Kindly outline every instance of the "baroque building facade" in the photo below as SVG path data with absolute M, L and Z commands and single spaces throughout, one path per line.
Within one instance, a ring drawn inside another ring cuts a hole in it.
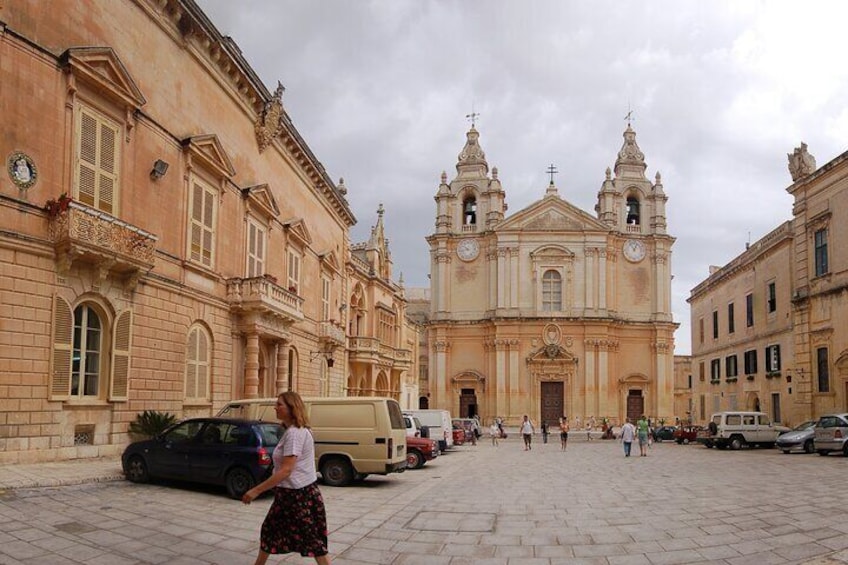
M 0 463 L 117 454 L 128 441 L 127 426 L 143 410 L 168 411 L 180 417 L 214 414 L 229 399 L 268 396 L 292 388 L 306 395 L 347 395 L 359 358 L 348 361 L 349 303 L 380 286 L 383 298 L 357 302 L 357 317 L 378 319 L 376 307 L 386 303 L 404 329 L 402 288 L 387 280 L 391 270 L 365 268 L 350 244 L 349 229 L 355 222 L 343 184 L 335 184 L 292 123 L 282 103 L 283 86 L 271 92 L 262 84 L 233 41 L 221 35 L 192 0 L 117 0 L 113 2 L 57 0 L 48 9 L 36 2 L 9 0 L 0 7 L 0 104 L 4 118 L 0 150 L 7 168 L 0 180 L 0 400 Z M 384 368 L 387 383 L 361 379 L 356 384 L 400 398 L 407 373 L 415 375 L 415 356 L 407 349 L 418 340 L 402 330 L 384 360 L 378 346 L 374 362 Z
M 524 414 L 553 426 L 560 416 L 607 419 L 616 424 L 644 413 L 657 417 L 673 418 L 674 375 L 670 259 L 674 239 L 666 231 L 666 197 L 658 172 L 653 183 L 645 177 L 646 163 L 629 124 L 613 170 L 609 169 L 597 195 L 596 215 L 591 215 L 562 198 L 552 178 L 544 197 L 507 218 L 506 194 L 495 167 L 491 172 L 474 125 L 468 132 L 451 181 L 444 172 L 437 191 L 435 232 L 428 236 L 431 258 L 431 308 L 428 325 L 429 359 L 429 407 L 449 409 L 456 416 L 502 417 L 508 424 L 517 424 Z
M 704 423 L 716 411 L 734 409 L 763 410 L 774 420 L 791 426 L 833 411 L 848 411 L 848 255 L 842 244 L 848 239 L 844 224 L 848 219 L 848 153 L 843 153 L 819 169 L 803 143 L 788 156 L 792 184 L 786 189 L 794 198 L 791 220 L 784 222 L 723 267 L 711 267 L 710 276 L 691 291 L 689 300 L 692 326 L 692 367 L 697 376 L 692 391 L 697 421 Z

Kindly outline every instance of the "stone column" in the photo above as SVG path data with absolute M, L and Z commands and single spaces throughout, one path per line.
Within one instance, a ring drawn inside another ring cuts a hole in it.
M 508 390 L 507 385 L 507 341 L 502 339 L 496 339 L 494 342 L 496 354 L 496 375 L 497 379 L 496 388 L 496 416 L 501 417 L 506 417 L 508 408 L 507 403 Z
M 516 411 L 523 413 L 523 407 L 527 405 L 527 400 L 530 390 L 525 390 L 523 396 L 521 393 L 519 353 L 520 344 L 520 340 L 513 339 L 509 341 L 509 386 L 510 414 L 521 416 Z
M 610 343 L 606 340 L 600 344 L 598 352 L 598 365 L 597 370 L 598 374 L 597 383 L 598 390 L 597 395 L 598 400 L 597 407 L 596 421 L 600 422 L 602 417 L 609 416 L 609 388 L 608 384 L 609 380 L 609 355 Z
M 517 247 L 509 249 L 510 290 L 510 294 L 509 307 L 518 309 L 519 305 L 518 293 L 519 287 L 519 249 Z
M 259 374 L 259 336 L 256 332 L 246 335 L 245 362 L 245 384 L 244 397 L 249 399 L 258 397 Z
M 607 276 L 607 255 L 605 249 L 598 249 L 598 301 L 597 305 L 600 310 L 606 310 L 607 306 Z
M 287 379 L 289 355 L 289 346 L 287 342 L 283 341 L 277 341 L 276 360 L 275 390 L 277 394 L 279 394 L 286 391 L 288 384 Z
M 594 259 L 595 255 L 595 248 L 586 248 L 584 254 L 585 263 L 584 268 L 584 279 L 585 283 L 584 300 L 583 308 L 587 311 L 595 309 L 595 296 L 596 290 L 594 282 L 594 272 L 596 268 L 596 263 Z
M 442 409 L 446 393 L 446 385 L 447 359 L 448 343 L 442 339 L 433 344 L 435 355 L 435 363 L 433 363 L 434 378 L 431 382 L 431 409 Z
M 596 415 L 597 407 L 597 390 L 596 385 L 597 373 L 596 358 L 597 354 L 596 349 L 596 340 L 586 340 L 585 345 L 586 349 L 585 354 L 584 383 L 584 387 L 582 412 L 581 416 L 584 423 L 589 415 Z

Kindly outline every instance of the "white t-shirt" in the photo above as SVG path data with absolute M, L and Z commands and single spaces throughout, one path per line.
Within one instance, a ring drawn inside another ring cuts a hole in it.
M 636 432 L 636 428 L 631 423 L 627 422 L 622 426 L 621 433 L 621 441 L 626 442 L 632 443 L 635 437 Z
M 532 423 L 528 420 L 528 421 L 523 422 L 521 426 L 521 433 L 525 435 L 528 435 L 533 433 L 534 431 Z
M 314 442 L 311 432 L 308 428 L 298 428 L 290 425 L 286 430 L 273 452 L 274 472 L 278 471 L 282 465 L 284 457 L 294 455 L 297 459 L 291 474 L 275 486 L 291 489 L 298 489 L 309 485 L 317 480 L 314 457 Z

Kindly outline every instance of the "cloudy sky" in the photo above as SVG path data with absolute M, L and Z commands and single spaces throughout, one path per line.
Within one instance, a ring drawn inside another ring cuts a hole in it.
M 344 177 L 351 206 L 360 223 L 353 229 L 353 241 L 365 241 L 382 201 L 396 279 L 402 271 L 407 286 L 428 286 L 429 258 L 425 237 L 434 230 L 436 189 L 443 169 L 452 177 L 469 125 L 465 117 L 473 109 L 481 115 L 476 124 L 489 165 L 498 167 L 511 215 L 544 195 L 547 166 L 557 165 L 560 196 L 594 215 L 597 191 L 622 144 L 628 106 L 634 110 L 637 141 L 646 157 L 648 179 L 660 170 L 667 196 L 668 233 L 677 238 L 672 256 L 674 318 L 681 324 L 676 336 L 676 354 L 690 353 L 689 292 L 708 275 L 708 265 L 723 265 L 791 215 L 787 154 L 803 140 L 820 167 L 848 148 L 848 63 L 847 2 L 644 0 L 640 1 L 398 0 L 197 0 L 221 33 L 232 36 L 270 91 L 279 80 L 285 86 L 284 105 L 299 131 L 333 178 Z

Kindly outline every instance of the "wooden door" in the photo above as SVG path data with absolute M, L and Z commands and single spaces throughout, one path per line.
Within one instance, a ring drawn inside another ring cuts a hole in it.
M 559 419 L 564 413 L 564 382 L 541 382 L 541 405 L 539 426 L 545 421 L 550 429 L 551 428 L 558 425 Z
M 644 400 L 641 390 L 630 390 L 627 399 L 627 412 L 626 417 L 630 419 L 631 422 L 635 424 L 638 419 L 644 412 Z
M 477 408 L 477 401 L 475 391 L 475 389 L 462 389 L 460 397 L 460 418 L 473 418 L 478 413 Z

